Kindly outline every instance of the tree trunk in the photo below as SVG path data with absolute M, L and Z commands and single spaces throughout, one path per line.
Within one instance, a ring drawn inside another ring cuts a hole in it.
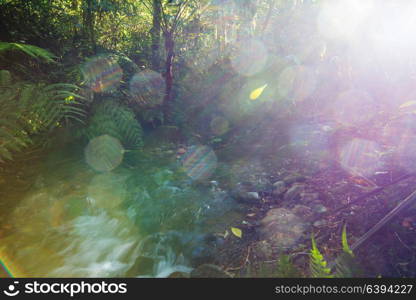
M 88 52 L 93 52 L 87 54 L 95 54 L 96 52 L 96 46 L 94 28 L 94 21 L 93 4 L 93 0 L 85 0 L 84 7 L 83 17 L 84 25 L 84 36 L 85 40 L 89 43 L 88 48 L 90 48 Z
M 166 90 L 165 94 L 165 98 L 163 102 L 163 111 L 165 120 L 169 121 L 170 115 L 170 102 L 172 98 L 173 76 L 173 59 L 175 55 L 174 49 L 175 45 L 173 38 L 173 32 L 168 30 L 165 34 L 165 47 L 166 53 L 165 74 Z
M 159 72 L 160 70 L 160 45 L 161 23 L 161 0 L 153 0 L 153 26 L 151 30 L 152 42 L 152 55 L 151 59 L 152 69 L 155 71 Z
M 170 102 L 172 97 L 173 77 L 173 69 L 174 49 L 174 45 L 173 32 L 169 31 L 164 33 L 165 39 L 166 60 L 165 67 L 165 76 L 166 88 L 164 101 L 163 105 L 164 119 L 169 121 L 170 113 Z

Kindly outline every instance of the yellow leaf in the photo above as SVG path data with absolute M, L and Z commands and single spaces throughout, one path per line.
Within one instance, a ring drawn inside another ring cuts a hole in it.
M 264 85 L 254 90 L 250 93 L 250 98 L 251 100 L 255 100 L 260 97 L 264 90 L 267 86 L 267 84 Z
M 242 238 L 242 233 L 241 229 L 233 227 L 231 227 L 231 231 L 236 237 L 241 238 Z
M 408 106 L 416 105 L 416 101 L 408 101 L 404 103 L 399 106 L 400 110 L 402 108 L 410 107 Z
M 71 96 L 66 97 L 65 100 L 66 102 L 70 102 L 70 101 L 74 100 L 74 96 L 71 95 Z

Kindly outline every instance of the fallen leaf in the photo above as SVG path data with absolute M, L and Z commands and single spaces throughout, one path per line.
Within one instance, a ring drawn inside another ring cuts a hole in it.
M 267 86 L 267 84 L 264 85 L 254 90 L 250 93 L 250 100 L 255 100 L 259 98 L 263 92 L 264 90 Z
M 233 227 L 231 227 L 231 231 L 236 237 L 241 238 L 242 238 L 242 233 L 241 229 Z

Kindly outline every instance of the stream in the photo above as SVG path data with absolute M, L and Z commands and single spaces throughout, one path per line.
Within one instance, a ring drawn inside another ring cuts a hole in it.
M 25 168 L 37 168 L 30 187 L 27 191 L 2 200 L 6 203 L 3 207 L 13 207 L 1 220 L 2 227 L 8 229 L 0 234 L 0 253 L 4 264 L 12 276 L 49 277 L 166 277 L 175 272 L 190 272 L 196 265 L 212 260 L 218 245 L 223 241 L 214 234 L 216 229 L 212 224 L 225 225 L 218 219 L 233 221 L 224 214 L 239 215 L 234 212 L 235 203 L 226 192 L 220 189 L 212 178 L 195 183 L 191 176 L 204 175 L 206 162 L 216 164 L 210 155 L 204 157 L 206 149 L 195 149 L 186 153 L 181 164 L 168 150 L 169 155 L 139 152 L 126 152 L 122 163 L 111 171 L 97 172 L 86 163 L 83 149 L 75 146 L 50 153 L 39 165 L 29 165 Z M 202 162 L 203 168 L 198 167 Z

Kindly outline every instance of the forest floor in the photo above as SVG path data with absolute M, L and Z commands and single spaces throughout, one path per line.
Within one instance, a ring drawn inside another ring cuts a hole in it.
M 299 159 L 285 159 L 284 167 L 278 168 L 266 160 L 262 160 L 262 165 L 269 165 L 269 168 L 256 168 L 257 161 L 246 162 L 252 177 L 273 183 L 273 189 L 269 191 L 258 191 L 259 197 L 256 201 L 245 201 L 247 209 L 245 219 L 239 224 L 232 225 L 242 229 L 246 236 L 241 239 L 231 238 L 227 239 L 221 250 L 217 263 L 235 276 L 262 277 L 286 276 L 291 274 L 279 274 L 277 263 L 282 254 L 288 255 L 303 277 L 309 275 L 309 257 L 312 232 L 317 240 L 318 247 L 328 262 L 332 262 L 342 253 L 341 238 L 342 227 L 346 225 L 349 245 L 353 245 L 356 240 L 362 236 L 398 204 L 416 189 L 415 177 L 398 172 L 389 172 L 379 179 L 380 184 L 365 177 L 352 175 L 336 164 L 325 164 L 320 166 L 319 170 L 311 170 L 310 164 L 302 169 Z M 416 248 L 414 242 L 416 220 L 413 208 L 401 212 L 354 252 L 359 268 L 357 276 L 414 277 L 416 268 Z
M 218 153 L 218 168 L 211 180 L 218 181 L 220 188 L 228 192 L 238 203 L 238 211 L 231 211 L 218 218 L 214 218 L 208 226 L 211 232 L 223 241 L 217 249 L 214 259 L 208 262 L 218 266 L 232 276 L 252 277 L 309 276 L 309 257 L 312 233 L 314 234 L 318 247 L 327 261 L 332 262 L 342 253 L 341 238 L 342 227 L 346 225 L 349 245 L 352 245 L 401 201 L 416 189 L 415 176 L 402 177 L 402 172 L 390 171 L 379 178 L 372 178 L 352 175 L 326 157 L 317 160 L 313 157 L 286 155 L 281 154 L 277 161 L 275 155 L 269 155 L 257 149 L 255 154 L 222 159 L 221 149 Z M 374 277 L 378 276 L 391 277 L 414 277 L 416 268 L 416 246 L 414 242 L 416 220 L 413 207 L 399 214 L 354 252 L 361 271 L 360 276 Z M 45 154 L 35 152 L 11 167 L 3 166 L 1 181 L 1 195 L 16 199 L 15 204 L 18 205 L 18 198 L 35 184 L 37 166 L 27 168 L 27 160 L 40 164 Z M 297 270 L 283 272 L 277 269 L 277 264 L 283 255 L 288 255 Z M 0 236 L 6 236 L 12 228 L 7 226 L 1 226 Z M 231 233 L 231 226 L 242 230 L 242 236 L 238 237 Z M 7 217 L 7 211 L 13 208 L 1 209 L 0 220 Z M 170 150 L 166 153 L 174 159 L 177 154 Z M 180 149 L 183 145 L 172 145 L 172 149 Z M 231 153 L 234 147 L 241 147 L 232 144 Z M 8 205 L 14 201 L 7 201 Z

